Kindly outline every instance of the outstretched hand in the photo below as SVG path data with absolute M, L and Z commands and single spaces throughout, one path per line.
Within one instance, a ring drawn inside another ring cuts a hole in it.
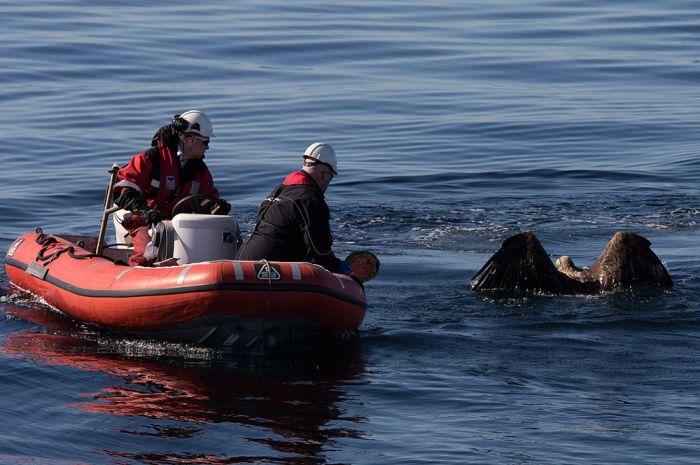
M 350 264 L 352 271 L 352 275 L 357 278 L 361 282 L 365 282 L 374 278 L 379 271 L 380 263 L 379 259 L 372 253 L 368 251 L 358 251 L 350 253 L 346 259 L 346 261 Z

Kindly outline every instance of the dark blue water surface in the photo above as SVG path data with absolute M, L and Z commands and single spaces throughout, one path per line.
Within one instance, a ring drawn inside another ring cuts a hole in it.
M 358 338 L 327 347 L 295 347 L 274 354 L 225 353 L 210 349 L 116 339 L 65 320 L 39 302 L 13 292 L 0 268 L 0 464 L 160 464 L 203 463 L 317 464 L 697 464 L 700 426 L 700 195 L 696 187 L 700 174 L 700 11 L 692 1 L 435 1 L 263 2 L 9 1 L 0 4 L 0 136 L 4 150 L 0 178 L 0 249 L 4 252 L 14 238 L 41 226 L 47 232 L 97 233 L 109 167 L 146 148 L 154 131 L 176 113 L 199 107 L 210 114 L 217 134 L 206 157 L 221 193 L 231 202 L 244 232 L 249 232 L 260 201 L 283 176 L 300 165 L 300 153 L 313 141 L 324 138 L 337 148 L 340 173 L 328 191 L 338 255 L 369 248 L 383 260 L 380 276 L 366 286 L 370 307 Z M 507 236 L 522 229 L 532 229 L 552 255 L 569 254 L 582 265 L 593 261 L 615 230 L 632 230 L 649 238 L 676 282 L 672 291 L 623 291 L 590 298 L 487 298 L 470 291 L 468 280 Z

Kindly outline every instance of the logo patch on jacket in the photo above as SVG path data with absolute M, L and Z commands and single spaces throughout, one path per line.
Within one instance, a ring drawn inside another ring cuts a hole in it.
M 171 190 L 175 190 L 176 188 L 176 180 L 175 176 L 166 176 L 166 189 Z

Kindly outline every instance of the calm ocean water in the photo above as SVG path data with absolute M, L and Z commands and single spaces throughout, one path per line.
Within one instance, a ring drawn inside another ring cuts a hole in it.
M 14 238 L 41 225 L 45 231 L 96 234 L 110 166 L 146 148 L 154 131 L 176 113 L 199 107 L 211 115 L 217 135 L 206 157 L 221 193 L 231 202 L 244 232 L 249 232 L 260 201 L 283 176 L 300 165 L 299 153 L 311 142 L 323 138 L 337 147 L 341 172 L 328 191 L 338 254 L 369 248 L 382 258 L 381 275 L 367 285 L 370 308 L 358 338 L 332 347 L 296 347 L 274 354 L 237 354 L 111 338 L 60 318 L 35 301 L 11 292 L 3 266 L 0 276 L 0 452 L 1 464 L 161 464 L 204 463 L 317 464 L 697 464 L 700 423 L 700 209 L 700 117 L 700 11 L 694 1 L 459 1 L 239 2 L 15 1 L 0 3 L 0 130 L 4 151 L 0 183 L 0 248 L 4 252 Z M 632 230 L 649 238 L 675 280 L 675 287 L 668 292 L 628 291 L 591 298 L 490 299 L 471 292 L 467 282 L 506 236 L 523 229 L 532 229 L 552 255 L 570 254 L 580 265 L 592 262 L 615 230 Z

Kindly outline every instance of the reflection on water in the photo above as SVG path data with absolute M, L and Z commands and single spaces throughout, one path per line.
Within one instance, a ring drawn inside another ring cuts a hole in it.
M 126 417 L 136 417 L 158 421 L 130 423 L 138 427 L 120 429 L 120 433 L 141 439 L 152 438 L 184 440 L 206 433 L 208 425 L 226 422 L 244 426 L 249 435 L 241 440 L 259 444 L 270 450 L 270 457 L 215 457 L 210 454 L 136 453 L 124 450 L 106 450 L 105 454 L 146 463 L 242 463 L 263 461 L 267 463 L 326 463 L 322 455 L 332 442 L 341 438 L 362 439 L 360 430 L 352 426 L 366 419 L 344 415 L 340 404 L 348 400 L 343 385 L 363 383 L 363 360 L 358 346 L 349 344 L 282 355 L 231 354 L 209 351 L 208 359 L 196 352 L 194 358 L 184 356 L 186 348 L 181 346 L 182 353 L 176 356 L 168 354 L 154 358 L 136 355 L 133 344 L 129 355 L 113 350 L 120 345 L 112 341 L 82 339 L 66 333 L 76 330 L 73 324 L 50 312 L 7 306 L 0 308 L 6 313 L 40 325 L 57 334 L 26 330 L 9 334 L 0 347 L 1 353 L 6 357 L 19 358 L 46 365 L 68 367 L 107 374 L 108 378 L 97 377 L 98 391 L 75 393 L 86 400 L 68 405 L 85 413 L 108 414 Z

